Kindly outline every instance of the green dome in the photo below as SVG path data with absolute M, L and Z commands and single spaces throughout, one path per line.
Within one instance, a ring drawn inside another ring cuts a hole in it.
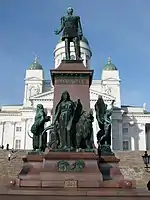
M 81 41 L 87 43 L 85 44 L 89 45 L 89 43 L 86 37 L 82 36 L 82 37 Z M 62 37 L 60 37 L 58 43 L 62 42 Z
M 110 57 L 108 57 L 108 61 L 106 65 L 104 66 L 103 70 L 108 71 L 118 70 L 117 69 L 117 68 L 113 63 L 112 65 Z
M 42 66 L 38 63 L 37 58 L 35 58 L 35 59 L 29 67 L 29 70 L 43 70 Z

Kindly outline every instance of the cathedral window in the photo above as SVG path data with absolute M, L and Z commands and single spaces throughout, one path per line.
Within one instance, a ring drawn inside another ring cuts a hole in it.
M 128 151 L 129 149 L 129 141 L 123 141 L 123 149 L 124 151 Z
M 16 140 L 15 143 L 15 149 L 21 149 L 21 140 Z
M 16 127 L 16 131 L 19 132 L 21 132 L 21 127 Z

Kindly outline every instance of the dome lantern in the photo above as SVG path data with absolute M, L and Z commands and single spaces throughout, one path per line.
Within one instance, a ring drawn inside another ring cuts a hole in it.
M 38 61 L 38 57 L 39 56 L 35 55 L 34 60 L 30 66 L 29 66 L 28 70 L 43 70 L 42 64 L 41 66 Z
M 109 55 L 107 63 L 104 67 L 103 70 L 107 71 L 111 71 L 118 70 L 116 66 L 115 65 L 111 63 L 111 57 Z

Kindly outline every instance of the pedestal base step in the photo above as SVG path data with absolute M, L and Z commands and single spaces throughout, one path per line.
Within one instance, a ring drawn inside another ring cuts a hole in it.
M 132 190 L 124 189 L 99 189 L 95 189 L 89 188 L 88 190 L 82 189 L 77 190 L 69 189 L 61 190 L 60 188 L 50 189 L 52 190 L 46 189 L 41 189 L 35 190 L 27 189 L 29 190 L 15 189 L 11 190 L 1 189 L 0 187 L 0 199 L 3 200 L 8 200 L 6 199 L 13 200 L 18 200 L 28 198 L 28 200 L 34 200 L 32 199 L 41 200 L 79 200 L 80 197 L 80 200 L 99 200 L 100 196 L 103 200 L 125 200 L 129 197 L 130 200 L 149 200 L 150 198 L 150 192 L 144 190 L 130 189 Z
M 71 179 L 65 180 L 22 180 L 18 179 L 16 182 L 12 182 L 11 185 L 16 187 L 16 186 L 20 188 L 32 188 L 30 189 L 37 188 L 58 188 L 62 188 L 60 189 L 69 188 L 77 189 L 84 188 L 122 188 L 136 188 L 136 185 L 134 181 L 128 180 L 113 181 L 115 180 L 106 181 L 92 180 L 75 180 Z

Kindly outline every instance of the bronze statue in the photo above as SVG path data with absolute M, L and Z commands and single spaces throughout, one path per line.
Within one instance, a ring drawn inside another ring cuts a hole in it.
M 60 101 L 56 106 L 54 118 L 53 122 L 54 123 L 49 126 L 43 131 L 42 135 L 46 132 L 44 131 L 50 130 L 50 139 L 49 146 L 51 150 L 62 151 L 75 151 L 86 150 L 90 151 L 94 149 L 93 130 L 92 124 L 94 119 L 93 114 L 91 110 L 87 112 L 83 110 L 83 108 L 82 104 L 78 98 L 78 100 L 74 102 L 70 99 L 70 94 L 66 91 L 64 91 L 61 96 L 61 100 Z
M 56 36 L 57 35 L 63 31 L 62 36 L 62 40 L 65 41 L 65 48 L 66 60 L 71 60 L 70 51 L 70 42 L 72 42 L 74 43 L 76 58 L 76 60 L 80 60 L 81 53 L 80 52 L 80 41 L 83 35 L 82 32 L 82 28 L 79 16 L 74 16 L 73 13 L 73 8 L 69 7 L 67 10 L 67 15 L 62 17 L 61 20 L 61 25 L 60 29 L 55 31 Z
M 113 110 L 114 99 L 111 104 L 111 108 L 110 106 L 109 110 L 107 104 L 105 107 L 106 111 L 104 117 L 104 126 L 105 134 L 101 137 L 100 142 L 105 143 L 101 141 L 106 141 L 109 146 L 111 145 L 111 127 L 112 121 L 111 117 Z
M 100 129 L 104 129 L 104 115 L 106 110 L 106 106 L 103 100 L 102 96 L 99 95 L 98 99 L 95 105 L 96 117 L 98 124 Z
M 72 126 L 74 115 L 75 110 L 75 106 L 74 102 L 70 99 L 70 96 L 68 92 L 66 91 L 65 90 L 62 94 L 60 102 L 58 103 L 56 107 L 54 119 L 53 124 L 56 125 L 56 123 L 59 123 L 59 134 L 60 144 L 59 149 L 71 149 L 73 148 L 72 133 Z
M 94 145 L 93 132 L 93 128 L 92 124 L 94 120 L 93 114 L 91 109 L 90 111 L 86 112 L 87 111 L 82 111 L 81 115 L 78 122 L 77 121 L 76 128 L 76 136 L 77 150 L 84 149 L 92 149 Z
M 33 148 L 34 152 L 36 150 L 45 151 L 46 146 L 47 142 L 47 135 L 46 131 L 43 135 L 42 133 L 44 130 L 44 126 L 45 122 L 51 121 L 50 120 L 50 116 L 47 116 L 44 110 L 44 108 L 42 104 L 38 104 L 36 109 L 36 113 L 34 123 L 31 128 L 31 132 L 33 133 Z
M 97 134 L 97 138 L 99 147 L 99 151 L 100 149 L 101 153 L 111 155 L 113 154 L 110 148 L 111 144 L 111 123 L 112 125 L 111 116 L 112 114 L 114 101 L 112 101 L 110 109 L 107 109 L 107 104 L 105 104 L 101 96 L 100 95 L 95 105 L 96 116 L 98 124 L 100 129 Z

